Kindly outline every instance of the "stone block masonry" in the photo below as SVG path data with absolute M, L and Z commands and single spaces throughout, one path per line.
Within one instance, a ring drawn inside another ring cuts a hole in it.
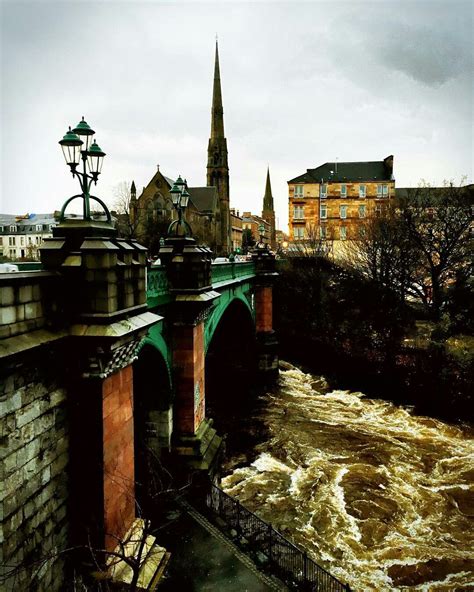
M 67 473 L 69 457 L 68 418 L 66 407 L 66 394 L 57 372 L 59 359 L 44 349 L 17 362 L 2 362 L 0 380 L 0 474 L 4 486 L 0 490 L 0 508 L 2 516 L 0 526 L 0 562 L 3 566 L 0 575 L 0 589 L 17 592 L 27 591 L 50 592 L 63 589 L 66 556 L 61 554 L 68 546 L 69 519 L 67 510 L 68 500 L 68 482 Z

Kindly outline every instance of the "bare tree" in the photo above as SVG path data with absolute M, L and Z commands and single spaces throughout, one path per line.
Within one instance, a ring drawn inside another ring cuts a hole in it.
M 117 227 L 120 234 L 126 238 L 137 238 L 137 232 L 140 219 L 137 203 L 133 204 L 132 201 L 131 184 L 126 181 L 122 181 L 113 188 L 114 202 L 114 208 L 117 214 Z
M 293 243 L 292 248 L 288 251 L 287 255 L 290 256 L 310 258 L 328 258 L 332 252 L 332 241 L 329 237 L 325 238 L 321 238 L 321 232 L 319 226 L 315 224 L 310 223 L 305 226 L 305 237 Z
M 382 217 L 373 217 L 367 220 L 364 225 L 360 226 L 358 238 L 345 242 L 342 260 L 343 264 L 359 272 L 363 277 L 397 293 L 402 302 L 408 295 L 425 300 L 426 292 L 422 284 L 422 278 L 418 272 L 419 266 L 418 255 L 411 245 L 407 229 L 393 210 L 387 210 Z
M 470 233 L 472 221 L 473 186 L 455 186 L 449 183 L 440 188 L 434 188 L 423 182 L 418 188 L 409 189 L 398 196 L 396 207 L 385 212 L 384 216 L 367 220 L 358 239 L 347 242 L 344 258 L 349 266 L 356 269 L 365 277 L 399 294 L 402 301 L 409 297 L 420 300 L 437 318 L 444 299 L 445 289 L 462 268 L 466 267 L 472 255 L 472 239 Z
M 470 231 L 472 223 L 472 210 L 474 202 L 474 185 L 459 186 L 446 182 L 442 188 L 434 188 L 424 182 L 417 188 L 409 191 L 398 200 L 398 214 L 408 235 L 411 247 L 418 257 L 419 272 L 429 289 L 428 297 L 435 317 L 439 317 L 440 310 L 444 299 L 443 293 L 447 286 L 454 278 L 457 271 L 468 264 L 472 257 L 472 237 Z

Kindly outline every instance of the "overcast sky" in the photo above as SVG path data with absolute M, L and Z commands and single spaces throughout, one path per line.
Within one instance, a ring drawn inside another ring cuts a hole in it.
M 416 185 L 422 178 L 434 184 L 473 176 L 473 3 L 455 1 L 383 0 L 368 2 L 182 2 L 94 1 L 29 2 L 1 0 L 1 188 L 0 213 L 48 212 L 60 208 L 66 198 L 78 192 L 78 182 L 70 176 L 58 143 L 70 124 L 73 128 L 83 116 L 96 131 L 96 139 L 107 155 L 95 193 L 112 207 L 114 185 L 134 179 L 139 192 L 149 181 L 158 165 L 167 177 L 186 176 L 190 186 L 205 185 L 207 146 L 209 136 L 215 36 L 218 32 L 226 136 L 229 152 L 231 207 L 261 212 L 267 163 L 270 168 L 277 217 L 283 229 L 287 222 L 287 180 L 328 161 L 380 160 L 392 153 L 397 186 Z

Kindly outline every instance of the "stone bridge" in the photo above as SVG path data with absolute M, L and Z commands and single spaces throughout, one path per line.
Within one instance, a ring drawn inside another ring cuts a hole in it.
M 197 474 L 212 476 L 217 472 L 222 441 L 206 411 L 207 384 L 214 384 L 214 396 L 227 406 L 226 388 L 245 374 L 270 378 L 277 372 L 276 340 L 272 324 L 272 286 L 275 274 L 275 260 L 266 249 L 257 250 L 251 262 L 211 264 L 211 252 L 185 237 L 169 238 L 159 253 L 163 266 L 147 268 L 145 249 L 135 242 L 117 238 L 114 229 L 99 221 L 67 220 L 54 229 L 54 236 L 43 245 L 41 270 L 0 275 L 0 373 L 1 468 L 5 486 L 1 494 L 2 561 L 8 574 L 6 590 L 61 590 L 68 578 L 65 549 L 90 545 L 97 549 L 113 550 L 135 520 L 138 505 L 146 510 L 154 484 L 163 481 L 163 467 L 175 474 L 176 484 Z

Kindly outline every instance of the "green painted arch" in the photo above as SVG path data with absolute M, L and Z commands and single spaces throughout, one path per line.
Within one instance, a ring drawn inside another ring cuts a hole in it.
M 159 322 L 150 329 L 146 337 L 141 342 L 138 351 L 138 356 L 141 350 L 145 345 L 149 345 L 158 351 L 163 358 L 167 369 L 170 387 L 171 389 L 173 384 L 172 375 L 172 354 L 171 350 L 163 336 L 163 323 Z
M 205 345 L 205 354 L 207 352 L 213 336 L 218 325 L 222 317 L 230 305 L 237 300 L 242 302 L 248 310 L 254 324 L 255 322 L 255 314 L 252 287 L 251 282 L 244 282 L 244 283 L 222 290 L 221 295 L 216 304 L 212 312 L 206 320 L 204 337 Z

